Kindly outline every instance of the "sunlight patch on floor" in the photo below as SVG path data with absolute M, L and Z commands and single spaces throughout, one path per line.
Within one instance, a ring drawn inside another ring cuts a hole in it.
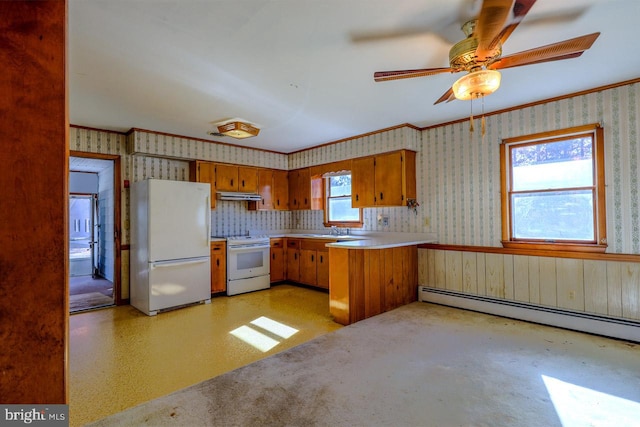
M 266 352 L 278 345 L 281 341 L 273 337 L 281 338 L 283 340 L 287 339 L 294 335 L 298 330 L 289 326 L 264 316 L 262 316 L 248 323 L 250 325 L 243 325 L 231 331 L 230 334 L 238 338 L 261 351 Z
M 612 427 L 616 426 L 640 427 L 640 403 L 559 380 L 555 378 L 541 375 L 563 427 L 584 427 L 588 426 L 599 427 Z

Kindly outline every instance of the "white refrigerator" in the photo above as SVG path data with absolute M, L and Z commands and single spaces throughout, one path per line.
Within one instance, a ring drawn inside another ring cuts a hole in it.
M 211 274 L 210 263 L 210 241 L 211 223 L 210 184 L 152 179 L 132 183 L 130 197 L 131 267 L 130 304 L 149 316 L 154 315 L 159 311 L 199 302 L 210 303 L 211 294 L 210 287 Z

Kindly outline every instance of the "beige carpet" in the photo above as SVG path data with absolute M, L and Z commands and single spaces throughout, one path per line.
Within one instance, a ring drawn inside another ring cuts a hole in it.
M 74 295 L 70 295 L 69 300 L 69 304 L 70 312 L 109 305 L 111 305 L 114 303 L 113 298 L 104 295 L 98 292 L 89 292 L 91 293 L 86 293 Z
M 640 347 L 636 344 L 419 302 L 409 305 L 341 329 L 260 361 L 96 422 L 92 426 L 281 426 L 536 426 L 640 426 Z

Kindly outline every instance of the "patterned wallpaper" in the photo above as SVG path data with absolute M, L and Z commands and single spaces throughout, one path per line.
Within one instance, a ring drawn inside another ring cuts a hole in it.
M 441 243 L 500 247 L 501 232 L 499 146 L 501 139 L 598 122 L 604 127 L 608 253 L 640 254 L 640 209 L 638 193 L 640 147 L 638 137 L 640 130 L 638 119 L 639 108 L 638 83 L 589 94 L 512 111 L 487 117 L 487 134 L 482 138 L 477 122 L 475 132 L 470 134 L 468 121 L 425 130 L 422 135 L 422 150 L 418 157 L 421 180 L 420 192 L 421 214 L 432 225 L 424 230 L 437 233 Z
M 184 180 L 188 179 L 188 160 L 200 159 L 282 169 L 292 169 L 401 149 L 417 150 L 417 186 L 419 206 L 416 213 L 403 207 L 364 209 L 365 230 L 401 232 L 435 232 L 441 243 L 500 247 L 501 233 L 499 143 L 505 138 L 593 123 L 601 123 L 605 133 L 605 153 L 608 248 L 609 253 L 640 254 L 640 207 L 638 191 L 640 146 L 638 140 L 640 130 L 638 84 L 633 84 L 488 116 L 486 134 L 482 137 L 477 121 L 474 133 L 470 133 L 468 121 L 435 127 L 422 131 L 407 126 L 287 155 L 260 151 L 143 131 L 134 131 L 127 137 L 119 134 L 71 127 L 70 146 L 72 150 L 122 155 L 122 178 L 134 181 L 150 177 Z M 294 229 L 322 229 L 322 211 L 264 212 L 247 212 L 245 203 L 221 202 L 213 215 L 213 231 L 219 235 L 242 234 L 247 230 Z M 128 242 L 128 190 L 122 190 L 124 243 Z M 389 227 L 383 230 L 376 222 L 379 214 L 390 216 Z

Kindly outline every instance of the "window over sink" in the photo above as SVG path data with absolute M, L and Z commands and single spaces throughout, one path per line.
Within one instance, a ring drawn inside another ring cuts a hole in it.
M 325 185 L 325 226 L 362 227 L 362 213 L 361 208 L 352 208 L 351 187 L 351 173 L 347 171 L 348 172 L 332 173 L 324 175 Z

